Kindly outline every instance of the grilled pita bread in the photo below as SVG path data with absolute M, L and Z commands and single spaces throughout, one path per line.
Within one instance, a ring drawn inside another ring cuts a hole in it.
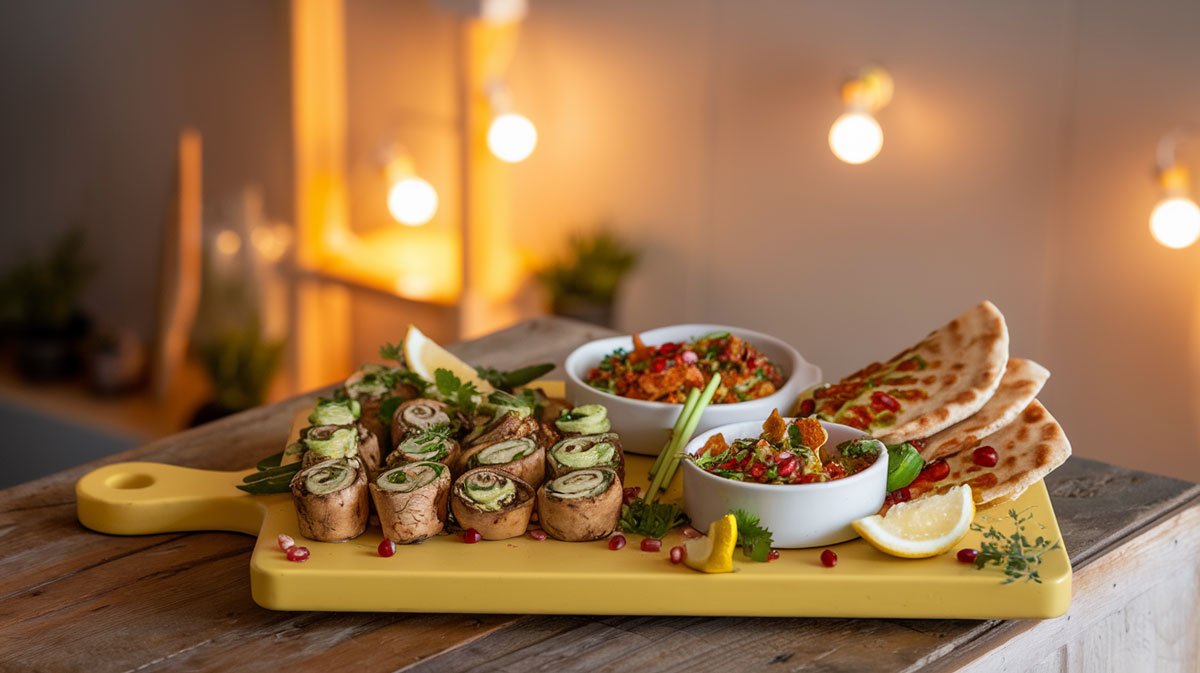
M 912 498 L 932 492 L 943 492 L 963 483 L 970 485 L 976 502 L 982 504 L 1005 501 L 1015 498 L 1066 460 L 1071 455 L 1071 446 L 1062 428 L 1041 403 L 1034 399 L 1012 423 L 945 458 L 950 470 L 946 478 L 934 483 L 918 481 L 908 487 Z M 974 464 L 973 453 L 978 446 L 992 446 L 1000 458 L 994 467 L 985 467 Z
M 1008 360 L 1009 335 L 1003 315 L 992 303 L 985 301 L 931 333 L 917 345 L 902 352 L 884 364 L 875 363 L 833 385 L 813 391 L 814 411 L 821 418 L 863 429 L 889 444 L 928 437 L 975 414 L 997 390 Z
M 1050 376 L 1050 372 L 1035 362 L 1026 359 L 1010 358 L 997 390 L 982 408 L 972 416 L 926 439 L 920 449 L 921 456 L 927 461 L 932 461 L 952 454 L 964 448 L 977 446 L 980 439 L 997 432 L 1014 421 L 1036 397 Z

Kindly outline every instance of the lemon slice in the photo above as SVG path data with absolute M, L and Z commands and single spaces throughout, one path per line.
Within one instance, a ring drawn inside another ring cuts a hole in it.
M 884 553 L 906 558 L 922 558 L 934 556 L 948 551 L 965 536 L 975 515 L 975 506 L 970 486 L 965 484 L 953 488 L 944 494 L 927 496 L 893 505 L 884 516 L 876 515 L 860 519 L 852 523 L 853 528 L 870 544 Z
M 725 573 L 733 571 L 733 553 L 736 547 L 737 535 L 737 526 L 735 517 L 731 513 L 713 522 L 705 536 L 685 541 L 685 564 L 692 569 L 707 573 Z
M 435 380 L 435 372 L 439 369 L 449 370 L 464 383 L 474 383 L 477 390 L 485 395 L 494 391 L 493 387 L 479 376 L 475 369 L 423 334 L 416 326 L 411 325 L 405 337 L 404 344 L 404 355 L 408 368 L 423 378 L 431 382 Z

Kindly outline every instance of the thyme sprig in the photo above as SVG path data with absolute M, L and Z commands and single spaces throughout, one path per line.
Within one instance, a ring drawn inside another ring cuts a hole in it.
M 1022 579 L 1027 582 L 1042 583 L 1038 569 L 1045 554 L 1061 547 L 1059 541 L 1050 541 L 1039 535 L 1032 543 L 1026 535 L 1026 525 L 1033 517 L 1028 508 L 1019 512 L 1015 509 L 1009 509 L 1008 516 L 1013 521 L 1014 532 L 1006 535 L 993 526 L 989 526 L 986 530 L 979 524 L 971 523 L 971 530 L 983 533 L 983 540 L 974 563 L 977 569 L 981 569 L 988 565 L 1001 567 L 1006 578 L 1002 583 L 1009 584 Z

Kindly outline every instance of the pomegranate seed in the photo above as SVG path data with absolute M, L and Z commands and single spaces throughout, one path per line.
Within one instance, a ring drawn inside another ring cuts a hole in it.
M 669 355 L 681 348 L 681 344 L 673 342 L 663 343 L 659 348 L 659 352 L 663 355 Z
M 978 550 L 970 548 L 965 548 L 958 551 L 956 557 L 959 562 L 967 564 L 974 563 L 979 554 Z
M 293 546 L 288 549 L 286 554 L 287 560 L 294 562 L 302 562 L 306 560 L 310 557 L 310 552 L 306 547 L 300 546 Z
M 293 538 L 285 534 L 278 534 L 277 543 L 280 550 L 285 552 L 296 545 Z
M 378 546 L 377 551 L 379 556 L 385 558 L 393 556 L 396 550 L 395 543 L 388 538 L 384 538 Z
M 916 481 L 935 482 L 944 479 L 949 475 L 950 471 L 949 465 L 943 460 L 937 460 L 927 465 L 919 474 Z
M 641 491 L 641 487 L 636 486 L 623 489 L 623 500 L 624 504 L 630 504 L 637 499 Z
M 990 446 L 983 446 L 974 450 L 972 456 L 974 462 L 978 465 L 985 467 L 994 467 L 998 461 L 998 455 L 995 449 Z
M 686 538 L 694 539 L 702 536 L 702 533 L 693 527 L 688 525 L 681 528 L 682 535 Z
M 682 546 L 676 546 L 671 548 L 669 555 L 670 562 L 673 564 L 681 563 L 685 557 L 685 548 Z
M 748 370 L 752 371 L 755 369 L 757 362 L 756 358 L 752 357 L 748 357 L 746 361 L 746 365 Z
M 780 554 L 779 550 L 775 549 L 771 549 L 768 554 L 768 561 L 772 561 L 776 560 L 780 558 Z
M 878 412 L 887 410 L 894 412 L 900 410 L 900 404 L 894 397 L 882 391 L 875 391 L 871 397 L 871 406 L 874 411 Z
M 823 566 L 831 568 L 837 565 L 838 561 L 838 557 L 836 553 L 829 549 L 824 549 L 820 556 L 820 560 Z
M 640 546 L 642 551 L 649 552 L 656 552 L 660 551 L 662 543 L 661 540 L 648 538 L 642 540 Z
M 472 544 L 479 542 L 482 538 L 482 536 L 475 528 L 469 528 L 463 532 L 462 538 L 465 543 Z
M 815 400 L 811 399 L 806 399 L 801 402 L 798 415 L 802 417 L 807 417 L 812 415 L 815 411 Z
M 627 539 L 622 535 L 618 534 L 611 537 L 608 542 L 608 549 L 614 551 L 622 549 L 626 545 Z
M 692 364 L 698 362 L 699 357 L 694 351 L 688 350 L 682 353 L 681 358 L 684 363 Z
M 655 358 L 651 364 L 651 371 L 654 373 L 659 373 L 665 370 L 667 363 L 665 359 L 661 358 Z
M 752 478 L 757 479 L 761 479 L 765 475 L 766 467 L 763 463 L 757 462 L 749 469 L 749 474 Z
M 784 451 L 779 453 L 775 454 L 774 459 L 776 463 L 781 463 L 789 458 L 791 458 L 793 454 L 788 451 Z
M 800 483 L 817 483 L 822 481 L 821 476 L 817 474 L 813 474 L 804 474 L 800 479 Z
M 799 462 L 793 457 L 789 457 L 778 465 L 778 473 L 780 477 L 786 477 L 792 474 L 795 470 Z
M 548 536 L 544 530 L 538 529 L 534 529 L 529 531 L 529 536 L 535 540 L 542 541 L 546 540 Z

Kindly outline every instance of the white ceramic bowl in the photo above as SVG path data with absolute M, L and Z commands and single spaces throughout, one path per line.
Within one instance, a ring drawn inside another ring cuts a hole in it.
M 614 429 L 620 436 L 626 452 L 657 456 L 667 440 L 683 405 L 625 398 L 587 385 L 585 381 L 588 372 L 617 348 L 632 349 L 632 336 L 620 336 L 592 341 L 574 350 L 565 360 L 567 397 L 576 405 L 601 404 L 606 407 Z M 697 427 L 697 432 L 738 421 L 763 420 L 777 407 L 783 413 L 789 413 L 798 395 L 806 389 L 821 381 L 821 370 L 803 359 L 795 349 L 779 339 L 754 331 L 721 325 L 687 324 L 659 328 L 641 332 L 642 340 L 649 345 L 685 341 L 719 331 L 727 331 L 749 342 L 780 367 L 785 379 L 780 389 L 770 396 L 743 402 L 711 405 L 705 410 Z
M 882 450 L 875 463 L 858 473 L 838 480 L 807 484 L 782 485 L 739 482 L 706 472 L 689 460 L 682 460 L 685 510 L 698 530 L 704 531 L 717 519 L 735 509 L 743 509 L 758 516 L 762 525 L 772 532 L 775 548 L 796 548 L 826 546 L 858 537 L 850 525 L 853 520 L 878 513 L 886 494 L 887 452 Z M 757 437 L 761 433 L 762 419 L 718 427 L 695 437 L 683 450 L 692 455 L 714 434 L 721 432 L 731 445 L 738 438 Z M 866 433 L 854 428 L 821 421 L 829 435 L 828 446 L 835 447 L 844 441 L 867 437 Z

